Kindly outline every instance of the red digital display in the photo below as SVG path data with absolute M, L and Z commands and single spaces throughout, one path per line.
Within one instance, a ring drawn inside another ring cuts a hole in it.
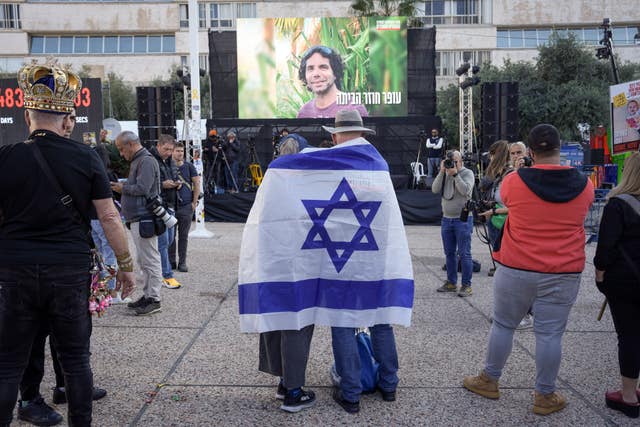
M 0 86 L 0 108 L 22 108 L 24 105 L 24 95 L 22 90 L 18 87 L 13 87 L 1 88 Z M 74 100 L 75 107 L 90 107 L 92 102 L 91 97 L 91 90 L 87 87 L 83 87 Z

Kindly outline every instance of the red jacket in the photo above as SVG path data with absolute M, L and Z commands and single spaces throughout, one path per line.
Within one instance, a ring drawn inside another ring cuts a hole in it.
M 574 168 L 565 166 L 544 164 L 528 168 L 522 168 L 506 176 L 503 181 L 500 194 L 509 211 L 504 227 L 502 239 L 499 251 L 494 252 L 494 257 L 499 263 L 511 268 L 546 273 L 579 273 L 584 269 L 585 259 L 584 247 L 585 243 L 584 220 L 594 197 L 593 185 L 586 177 Z

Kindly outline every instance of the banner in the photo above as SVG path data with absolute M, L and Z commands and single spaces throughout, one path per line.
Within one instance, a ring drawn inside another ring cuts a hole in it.
M 640 80 L 610 86 L 611 118 L 611 123 L 613 139 L 613 153 L 616 154 L 628 151 L 637 151 L 640 144 Z
M 238 275 L 240 320 L 242 332 L 262 332 L 274 330 L 297 330 L 310 324 L 349 327 L 365 327 L 383 323 L 391 323 L 410 326 L 414 286 L 412 265 L 402 219 L 386 164 L 374 147 L 361 138 L 331 148 L 308 150 L 299 154 L 283 156 L 272 162 L 259 189 L 244 229 Z

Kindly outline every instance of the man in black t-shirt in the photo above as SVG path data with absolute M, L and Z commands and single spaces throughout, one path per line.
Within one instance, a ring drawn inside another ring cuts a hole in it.
M 93 383 L 90 361 L 91 316 L 88 309 L 91 257 L 86 225 L 91 209 L 95 209 L 117 258 L 119 268 L 117 283 L 125 296 L 132 292 L 134 284 L 133 264 L 120 218 L 111 198 L 111 192 L 104 168 L 99 158 L 91 148 L 61 136 L 68 126 L 74 98 L 82 85 L 78 76 L 55 65 L 29 64 L 18 72 L 18 83 L 24 94 L 25 118 L 30 134 L 28 143 L 17 143 L 0 147 L 0 208 L 2 220 L 0 227 L 0 366 L 0 426 L 11 422 L 19 385 L 33 340 L 43 321 L 49 323 L 56 344 L 65 378 L 69 425 L 91 425 L 91 404 Z M 33 423 L 47 406 L 41 396 L 26 404 L 22 401 L 18 409 L 18 417 Z M 35 156 L 37 147 L 62 190 L 57 189 Z M 37 420 L 51 423 L 55 420 Z

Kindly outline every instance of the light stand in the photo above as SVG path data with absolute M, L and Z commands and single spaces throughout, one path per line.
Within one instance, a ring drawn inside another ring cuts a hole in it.
M 603 37 L 600 41 L 600 44 L 604 46 L 596 49 L 596 57 L 599 59 L 609 59 L 611 64 L 615 85 L 620 83 L 618 70 L 613 49 L 613 44 L 612 42 L 613 38 L 611 26 L 611 20 L 608 18 L 604 18 L 601 26 L 599 27 L 603 29 Z

